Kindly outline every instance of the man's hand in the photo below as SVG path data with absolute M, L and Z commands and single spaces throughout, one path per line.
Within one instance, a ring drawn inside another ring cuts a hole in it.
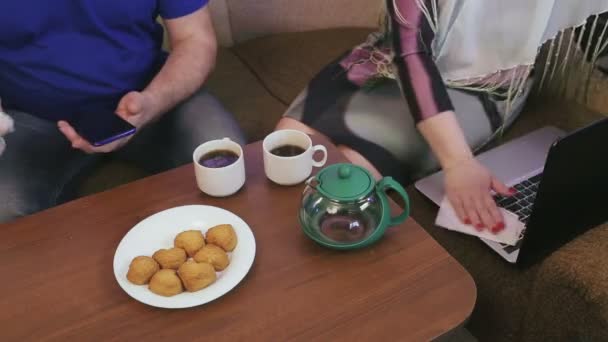
M 217 45 L 209 8 L 206 6 L 188 15 L 165 21 L 172 50 L 167 60 L 159 72 L 143 92 L 130 92 L 120 100 L 116 113 L 139 129 L 162 114 L 167 112 L 198 90 L 207 78 L 215 64 Z M 72 127 L 65 121 L 59 121 L 58 126 L 61 131 L 70 141 L 73 147 L 80 149 L 88 153 L 105 153 L 113 151 L 127 143 L 131 136 L 100 147 L 95 147 L 78 135 Z
M 64 121 L 58 121 L 58 128 L 66 137 L 71 143 L 73 148 L 81 150 L 88 154 L 99 153 L 108 153 L 117 150 L 128 142 L 132 136 L 125 137 L 102 146 L 97 147 L 92 145 L 85 139 L 80 136 L 68 122 Z
M 116 112 L 119 116 L 133 125 L 137 128 L 139 128 L 150 122 L 155 116 L 154 105 L 151 97 L 145 92 L 139 92 L 133 91 L 126 94 L 120 101 L 116 110 Z
M 133 91 L 128 93 L 121 99 L 115 112 L 123 119 L 130 123 L 139 130 L 149 122 L 154 117 L 154 113 L 152 99 L 146 93 Z M 96 147 L 92 145 L 85 139 L 80 136 L 68 122 L 59 120 L 58 125 L 59 129 L 71 143 L 73 148 L 78 149 L 90 154 L 95 153 L 108 153 L 116 150 L 125 145 L 134 135 L 131 135 L 102 146 Z

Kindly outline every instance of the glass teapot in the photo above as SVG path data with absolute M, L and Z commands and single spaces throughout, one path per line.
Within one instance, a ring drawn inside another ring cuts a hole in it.
M 409 217 L 409 198 L 404 188 L 390 177 L 386 177 L 377 182 L 366 169 L 352 164 L 335 164 L 321 170 L 317 175 L 308 179 L 303 195 L 299 215 L 300 224 L 305 234 L 318 243 L 327 247 L 344 250 L 365 247 L 379 240 L 384 234 L 388 227 L 400 224 Z M 403 199 L 405 204 L 403 212 L 395 217 L 391 217 L 390 207 L 386 191 L 390 189 L 395 190 Z

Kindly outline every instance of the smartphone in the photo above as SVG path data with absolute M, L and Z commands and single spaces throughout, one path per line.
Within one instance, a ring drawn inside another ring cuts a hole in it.
M 76 118 L 68 121 L 79 135 L 85 139 L 92 145 L 97 147 L 105 145 L 122 138 L 133 134 L 136 132 L 136 128 L 116 114 L 112 112 L 107 112 L 105 113 L 98 113 L 87 115 L 80 115 Z

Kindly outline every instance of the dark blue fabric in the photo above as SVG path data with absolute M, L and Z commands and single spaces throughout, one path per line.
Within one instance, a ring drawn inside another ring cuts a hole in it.
M 68 119 L 74 115 L 114 110 L 121 97 L 129 91 L 143 89 L 159 70 L 166 58 L 166 53 L 162 51 L 163 29 L 155 20 L 159 15 L 169 20 L 189 14 L 206 5 L 209 0 L 0 0 L 0 97 L 5 107 L 24 111 L 48 120 Z

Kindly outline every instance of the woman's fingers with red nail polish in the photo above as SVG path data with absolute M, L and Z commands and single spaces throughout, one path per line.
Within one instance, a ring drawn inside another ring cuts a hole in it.
M 470 195 L 463 199 L 463 204 L 466 214 L 466 215 L 470 220 L 472 225 L 476 227 L 479 230 L 483 230 L 484 227 L 482 223 L 482 219 L 481 219 L 475 206 L 475 202 L 474 197 L 473 195 Z
M 494 233 L 498 233 L 504 230 L 505 226 L 504 222 L 499 222 L 492 228 L 492 232 Z
M 466 221 L 467 217 L 465 209 L 463 205 L 463 202 L 461 198 L 457 196 L 448 196 L 448 198 L 458 217 L 463 223 L 468 224 L 464 221 Z

